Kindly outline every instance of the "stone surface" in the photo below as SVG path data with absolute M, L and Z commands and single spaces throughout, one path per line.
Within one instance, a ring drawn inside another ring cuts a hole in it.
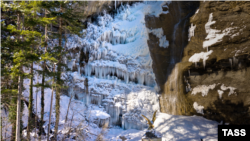
M 115 12 L 115 1 L 86 1 L 84 5 L 82 6 L 76 6 L 76 8 L 74 10 L 78 12 L 83 12 L 84 16 L 84 18 L 82 20 L 83 22 L 88 21 L 86 22 L 91 22 L 93 20 L 104 11 L 109 12 L 107 13 Z M 116 8 L 117 8 L 121 5 L 122 1 L 116 1 Z M 133 3 L 132 1 L 128 1 L 129 4 Z
M 159 18 L 150 16 L 145 17 L 147 27 L 151 29 L 158 28 L 162 28 L 170 44 L 168 48 L 162 48 L 157 45 L 158 39 L 156 36 L 149 34 L 149 38 L 148 43 L 153 61 L 153 67 L 157 82 L 161 89 L 161 94 L 160 101 L 161 111 L 166 113 L 178 115 L 192 115 L 194 114 L 203 116 L 207 118 L 232 124 L 250 124 L 249 108 L 250 94 L 250 41 L 250 2 L 216 2 L 207 2 L 172 2 L 169 6 L 169 14 L 162 14 Z M 221 35 L 231 27 L 230 34 L 222 36 L 222 38 L 207 48 L 203 48 L 203 43 L 208 40 L 208 34 L 205 27 L 212 13 L 212 20 L 216 23 L 210 24 L 210 28 L 218 31 L 217 35 Z M 197 53 L 211 51 L 213 51 L 206 61 L 201 60 L 195 64 L 189 61 L 190 57 Z M 215 88 L 211 90 L 203 97 L 201 93 L 192 94 L 193 89 L 200 85 L 208 86 L 216 84 Z M 188 42 L 188 28 L 192 25 L 196 26 L 193 37 Z M 203 111 L 204 115 L 197 113 L 193 106 L 195 102 L 204 107 Z M 220 98 L 218 91 L 223 91 L 222 97 Z M 232 95 L 229 87 L 235 88 Z M 225 87 L 225 91 L 221 89 Z

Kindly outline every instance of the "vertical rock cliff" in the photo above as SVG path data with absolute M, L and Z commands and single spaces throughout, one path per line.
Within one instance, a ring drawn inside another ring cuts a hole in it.
M 157 82 L 161 89 L 160 106 L 161 111 L 172 114 L 179 114 L 183 115 L 198 114 L 210 119 L 236 124 L 249 123 L 250 90 L 248 86 L 250 82 L 250 74 L 249 70 L 250 64 L 250 2 L 173 2 L 168 7 L 169 13 L 158 17 L 148 16 L 145 17 L 146 25 L 149 29 L 155 29 L 162 28 L 164 34 L 169 42 L 169 46 L 165 48 L 159 46 L 160 39 L 152 33 L 150 33 L 148 43 L 153 63 L 153 68 Z
M 172 114 L 185 114 L 189 110 L 187 106 L 188 102 L 185 97 L 183 93 L 184 89 L 183 90 L 182 77 L 182 66 L 179 65 L 183 57 L 184 49 L 187 45 L 188 41 L 188 31 L 190 23 L 190 18 L 195 12 L 199 5 L 199 2 L 172 2 L 168 8 L 162 6 L 163 10 L 169 10 L 169 14 L 163 14 L 158 17 L 150 16 L 150 15 L 145 17 L 146 22 L 146 26 L 150 29 L 162 29 L 164 34 L 169 42 L 169 46 L 164 48 L 159 45 L 159 38 L 152 33 L 149 34 L 149 38 L 148 43 L 152 59 L 153 59 L 153 68 L 155 73 L 157 84 L 160 86 L 162 95 L 160 101 L 161 111 Z

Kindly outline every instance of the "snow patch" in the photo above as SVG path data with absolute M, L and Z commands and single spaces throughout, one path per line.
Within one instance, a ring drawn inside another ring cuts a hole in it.
M 200 107 L 197 102 L 194 102 L 193 106 L 197 113 L 203 114 L 204 116 L 203 110 L 204 108 L 205 107 L 200 105 Z
M 159 38 L 159 46 L 165 48 L 167 48 L 169 46 L 169 42 L 170 41 L 166 40 L 166 36 L 164 35 L 163 30 L 162 28 L 157 28 L 159 29 L 153 29 L 148 32 L 151 33 L 155 35 L 155 36 Z
M 191 95 L 196 95 L 198 93 L 202 93 L 202 95 L 203 97 L 207 95 L 209 91 L 209 90 L 213 90 L 215 88 L 216 84 L 212 84 L 214 85 L 207 85 L 209 86 L 205 85 L 199 85 L 194 88 L 193 89 Z
M 188 41 L 190 41 L 192 36 L 194 36 L 194 31 L 196 27 L 196 25 L 194 26 L 192 22 L 190 29 L 189 27 L 189 32 Z
M 205 25 L 205 29 L 207 34 L 208 33 L 207 37 L 205 39 L 207 40 L 203 42 L 203 48 L 207 48 L 212 45 L 216 43 L 221 42 L 223 37 L 230 34 L 232 30 L 233 30 L 237 27 L 234 28 L 230 27 L 223 30 L 223 31 L 210 28 L 212 27 L 210 26 L 216 23 L 216 21 L 212 21 L 213 17 L 213 13 L 212 12 L 209 16 L 208 22 Z
M 228 94 L 229 97 L 231 94 L 236 94 L 235 90 L 237 89 L 233 87 L 228 86 L 230 87 L 226 87 L 223 83 L 221 86 L 221 88 L 224 92 L 225 91 L 228 89 L 230 90 Z
M 224 91 L 218 90 L 219 97 L 221 100 L 222 97 L 222 93 L 223 95 Z
M 205 68 L 206 62 L 206 61 L 209 57 L 208 56 L 212 54 L 213 51 L 211 50 L 207 52 L 205 52 L 195 53 L 194 55 L 189 58 L 189 62 L 192 62 L 197 64 L 197 62 L 199 62 L 202 58 L 203 60 L 203 65 Z

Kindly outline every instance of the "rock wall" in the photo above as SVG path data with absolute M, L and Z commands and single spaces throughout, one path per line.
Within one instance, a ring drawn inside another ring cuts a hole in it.
M 84 19 L 82 19 L 82 21 L 88 23 L 86 22 L 91 22 L 92 20 L 96 20 L 97 17 L 103 13 L 103 11 L 106 11 L 108 13 L 115 13 L 117 8 L 123 3 L 123 4 L 126 3 L 131 4 L 134 2 L 132 1 L 84 1 L 86 2 L 82 5 L 81 6 L 77 5 L 76 6 L 74 10 L 77 12 L 83 12 L 84 16 L 85 15 Z
M 190 69 L 190 76 L 187 78 L 193 90 L 185 94 L 193 101 L 191 102 L 196 102 L 204 107 L 204 117 L 218 121 L 222 121 L 234 124 L 250 124 L 249 112 L 250 90 L 248 86 L 250 81 L 250 70 L 249 72 L 250 64 L 250 14 L 249 10 L 250 2 L 210 2 L 202 3 L 201 1 L 200 5 L 199 12 L 193 16 L 191 18 L 190 22 L 196 25 L 195 34 L 191 39 L 184 51 L 184 57 L 182 62 L 188 62 L 193 54 L 208 50 L 212 52 L 206 62 L 205 69 L 201 59 L 198 63 L 196 68 L 193 63 L 184 69 Z M 194 95 L 194 89 L 199 85 L 211 85 L 216 84 L 215 88 L 208 91 L 207 96 L 201 97 L 199 93 Z M 207 31 L 208 29 L 204 26 L 209 26 L 209 19 L 213 18 L 210 23 L 210 31 L 216 31 L 216 38 L 211 38 L 208 36 L 213 34 Z M 184 75 L 187 76 L 188 70 L 184 71 Z M 212 41 L 216 39 L 216 43 Z
M 249 116 L 250 94 L 250 70 L 250 2 L 227 2 L 172 2 L 169 6 L 169 14 L 162 15 L 158 18 L 150 16 L 145 16 L 146 24 L 149 29 L 153 28 L 162 28 L 167 40 L 169 40 L 169 48 L 163 48 L 158 46 L 159 39 L 154 34 L 149 34 L 149 38 L 148 43 L 153 61 L 153 68 L 157 82 L 161 89 L 161 96 L 160 101 L 161 111 L 172 114 L 189 115 L 197 114 L 213 120 L 221 121 L 233 124 L 250 124 Z
M 184 49 L 188 43 L 188 39 L 186 35 L 188 35 L 188 30 L 190 23 L 189 19 L 195 12 L 198 7 L 199 3 L 197 2 L 173 2 L 169 4 L 168 9 L 162 8 L 165 10 L 169 10 L 169 14 L 163 14 L 158 17 L 150 16 L 145 16 L 146 25 L 149 29 L 153 29 L 162 28 L 164 34 L 169 42 L 169 46 L 166 48 L 160 47 L 158 44 L 158 38 L 153 34 L 149 34 L 149 38 L 148 43 L 152 59 L 153 59 L 153 67 L 156 78 L 157 84 L 160 86 L 162 95 L 160 99 L 161 111 L 172 114 L 182 114 L 188 111 L 187 102 L 185 98 L 183 98 L 183 87 L 181 74 L 183 69 L 179 64 L 183 56 Z

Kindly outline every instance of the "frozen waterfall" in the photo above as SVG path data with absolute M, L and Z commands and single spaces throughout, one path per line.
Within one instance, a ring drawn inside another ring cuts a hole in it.
M 75 87 L 82 87 L 79 91 L 75 92 L 88 107 L 98 107 L 108 114 L 111 116 L 107 119 L 98 120 L 98 124 L 102 125 L 107 123 L 111 126 L 116 125 L 121 126 L 125 129 L 143 129 L 147 127 L 146 121 L 142 118 L 141 114 L 151 118 L 155 110 L 159 110 L 159 101 L 155 89 L 156 82 L 152 67 L 152 61 L 147 43 L 149 31 L 145 25 L 145 15 L 155 13 L 152 15 L 159 16 L 163 10 L 159 10 L 159 6 L 166 4 L 168 2 L 149 2 L 147 3 L 136 3 L 131 6 L 127 4 L 122 4 L 119 8 L 115 6 L 117 10 L 117 14 L 112 17 L 104 11 L 93 23 L 88 23 L 87 28 L 83 30 L 84 36 L 82 37 L 75 35 L 68 35 L 66 46 L 71 51 L 68 55 L 70 59 L 64 58 L 64 61 L 71 70 L 72 75 L 76 81 Z M 89 90 L 89 94 L 84 93 L 85 89 L 83 82 L 85 78 L 88 78 Z M 160 43 L 165 46 L 166 42 Z M 166 38 L 162 33 L 162 37 Z

